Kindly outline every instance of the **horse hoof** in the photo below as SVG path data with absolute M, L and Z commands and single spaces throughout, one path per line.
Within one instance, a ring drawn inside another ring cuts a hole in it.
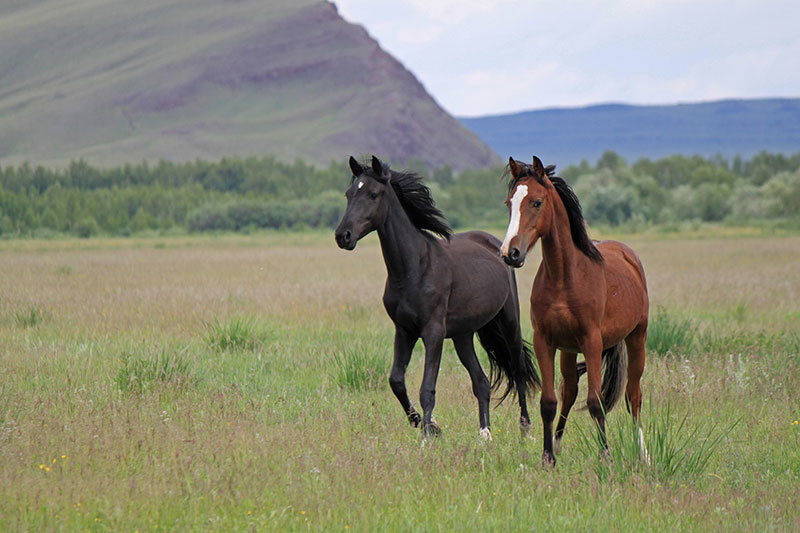
M 417 428 L 420 426 L 422 419 L 418 412 L 412 409 L 407 415 L 409 422 L 412 427 Z
M 561 439 L 557 438 L 553 440 L 553 451 L 554 455 L 560 455 L 561 453 Z
M 604 448 L 600 450 L 599 457 L 602 462 L 609 461 L 611 460 L 611 456 L 610 452 L 608 448 Z
M 522 418 L 520 420 L 520 430 L 522 439 L 533 439 L 533 435 L 531 433 L 531 424 L 529 420 Z
M 547 468 L 554 468 L 556 463 L 556 458 L 549 452 L 545 451 L 542 456 L 542 465 Z
M 479 434 L 479 439 L 481 443 L 491 442 L 492 441 L 492 437 L 490 429 L 487 427 L 485 427 L 480 429 Z
M 439 426 L 435 421 L 431 421 L 431 422 L 423 427 L 423 438 L 438 438 L 441 434 L 441 430 Z

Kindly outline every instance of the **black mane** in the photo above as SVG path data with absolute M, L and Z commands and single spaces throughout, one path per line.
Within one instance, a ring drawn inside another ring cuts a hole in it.
M 389 169 L 387 164 L 383 167 L 390 173 L 389 181 L 398 197 L 403 208 L 414 226 L 421 231 L 439 235 L 448 240 L 453 232 L 442 212 L 436 207 L 429 188 L 422 182 L 423 178 L 412 172 L 402 172 Z M 369 166 L 365 165 L 365 173 L 373 177 L 376 175 Z
M 570 231 L 573 242 L 577 248 L 593 261 L 602 262 L 603 257 L 590 238 L 587 233 L 584 219 L 579 201 L 573 190 L 564 179 L 555 175 L 555 165 L 549 165 L 544 168 L 546 176 L 557 192 L 566 210 L 570 225 Z M 543 178 L 537 175 L 529 164 L 517 161 L 517 164 L 521 167 L 521 171 L 517 177 L 509 180 L 509 194 L 520 179 L 524 177 L 534 177 L 541 185 L 546 185 Z M 511 174 L 508 165 L 504 174 Z

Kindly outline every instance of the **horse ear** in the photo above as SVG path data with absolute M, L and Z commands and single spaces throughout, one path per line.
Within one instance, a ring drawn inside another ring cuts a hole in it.
M 511 173 L 512 177 L 516 179 L 520 175 L 521 171 L 521 167 L 520 166 L 513 158 L 514 157 L 509 157 L 509 161 L 508 166 Z
M 372 167 L 373 171 L 377 176 L 381 176 L 384 174 L 383 165 L 381 161 L 374 155 L 372 157 Z
M 358 176 L 363 174 L 364 170 L 360 163 L 352 156 L 350 156 L 349 161 L 349 165 L 353 175 Z
M 387 169 L 384 165 L 377 157 L 373 155 L 372 158 L 372 169 L 374 173 L 377 180 L 382 183 L 386 183 L 390 178 L 390 174 Z
M 534 155 L 533 157 L 532 168 L 534 172 L 537 176 L 543 177 L 547 176 L 542 162 L 538 157 Z

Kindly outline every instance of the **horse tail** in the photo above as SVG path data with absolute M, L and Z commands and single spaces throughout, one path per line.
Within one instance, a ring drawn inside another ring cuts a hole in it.
M 616 345 L 603 351 L 602 355 L 603 375 L 603 379 L 601 387 L 603 402 L 603 408 L 606 413 L 610 412 L 616 404 L 622 395 L 625 388 L 627 373 L 627 349 L 624 341 Z M 587 372 L 585 360 L 577 364 L 577 373 L 578 379 Z
M 504 378 L 506 386 L 498 401 L 498 405 L 504 401 L 510 394 L 515 394 L 520 384 L 525 384 L 525 390 L 531 393 L 541 388 L 541 382 L 537 368 L 532 358 L 533 353 L 530 344 L 523 340 L 518 321 L 514 323 L 503 320 L 503 310 L 496 317 L 477 331 L 478 337 L 482 346 L 487 353 L 490 365 L 490 378 L 492 390 L 497 390 Z

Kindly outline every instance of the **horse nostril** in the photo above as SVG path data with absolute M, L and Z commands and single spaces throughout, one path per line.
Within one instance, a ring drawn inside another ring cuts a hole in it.
M 346 231 L 343 237 L 345 242 L 349 243 L 351 239 L 351 235 L 352 236 L 350 231 Z
M 520 256 L 520 252 L 518 248 L 513 248 L 509 251 L 508 255 L 511 260 L 516 262 L 519 258 Z

